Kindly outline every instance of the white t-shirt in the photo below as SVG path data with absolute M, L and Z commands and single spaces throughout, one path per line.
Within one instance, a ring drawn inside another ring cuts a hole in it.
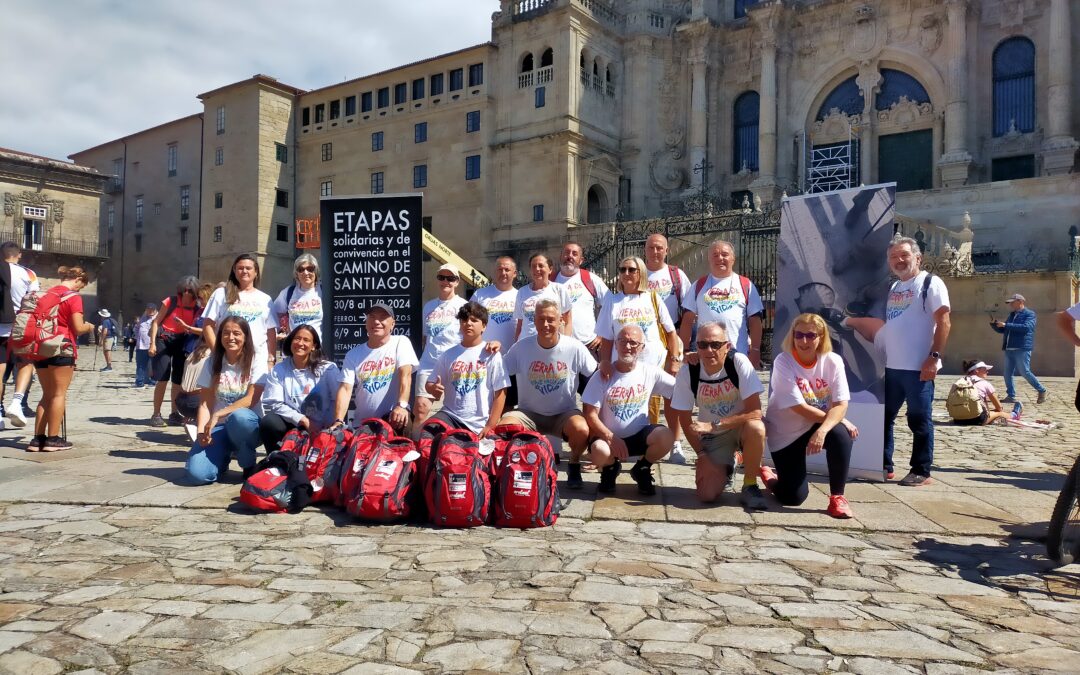
M 461 342 L 460 325 L 457 315 L 460 308 L 468 302 L 464 298 L 455 294 L 446 301 L 435 298 L 425 303 L 422 311 L 423 321 L 422 328 L 426 343 L 421 359 L 421 370 L 428 370 L 433 366 L 437 359 L 445 350 Z
M 499 341 L 504 352 L 513 344 L 516 327 L 513 314 L 518 291 L 515 287 L 505 291 L 501 291 L 492 284 L 479 289 L 474 294 L 471 299 L 486 308 L 490 317 L 483 335 L 485 341 Z
M 656 292 L 659 299 L 663 301 L 674 322 L 680 314 L 679 300 L 688 296 L 692 291 L 691 283 L 685 273 L 677 267 L 673 270 L 676 280 L 679 285 L 679 293 L 675 294 L 675 289 L 672 283 L 672 274 L 667 263 L 657 271 L 650 271 L 647 278 L 649 290 Z
M 522 326 L 519 340 L 536 334 L 534 321 L 535 307 L 536 303 L 543 299 L 550 299 L 555 301 L 560 309 L 560 314 L 572 310 L 572 299 L 566 287 L 560 284 L 552 282 L 539 291 L 534 290 L 530 284 L 518 290 L 514 311 L 514 319 L 522 321 Z
M 676 379 L 658 367 L 639 362 L 631 372 L 625 374 L 614 367 L 610 380 L 605 381 L 598 371 L 591 377 L 582 396 L 582 403 L 599 408 L 600 421 L 619 438 L 626 438 L 632 436 L 649 424 L 649 398 L 653 395 L 671 398 Z
M 573 333 L 578 340 L 584 343 L 588 343 L 595 339 L 596 307 L 600 305 L 609 293 L 609 289 L 600 277 L 594 274 L 590 274 L 590 278 L 594 286 L 596 293 L 595 297 L 589 292 L 581 278 L 580 269 L 573 277 L 566 277 L 560 272 L 556 277 L 555 281 L 565 287 L 570 295 Z
M 683 298 L 683 309 L 696 313 L 697 326 L 709 322 L 716 322 L 726 326 L 729 337 L 737 334 L 736 348 L 739 353 L 749 353 L 749 339 L 747 325 L 747 317 L 762 313 L 764 308 L 757 290 L 753 283 L 749 282 L 749 298 L 744 297 L 739 275 L 733 273 L 725 279 L 719 279 L 709 274 L 700 292 L 695 295 L 693 287 Z
M 249 385 L 256 385 L 267 376 L 266 360 L 261 360 L 256 356 L 252 361 L 250 374 L 249 378 L 244 378 L 239 364 L 231 365 L 223 357 L 221 373 L 220 372 L 214 407 L 211 412 L 217 412 L 234 403 L 245 395 Z M 210 388 L 212 380 L 212 367 L 213 357 L 205 361 L 197 382 L 197 386 L 201 389 Z
M 658 299 L 655 308 L 651 293 L 647 292 L 633 295 L 627 295 L 622 293 L 610 294 L 605 298 L 596 327 L 596 333 L 602 338 L 614 341 L 619 331 L 626 325 L 638 325 L 644 334 L 645 346 L 639 357 L 639 361 L 661 366 L 667 354 L 667 346 L 657 324 L 657 309 L 660 323 L 667 331 L 674 331 L 674 325 L 665 304 Z
M 887 368 L 899 370 L 919 371 L 930 352 L 936 325 L 933 314 L 941 307 L 950 307 L 947 288 L 940 277 L 934 276 L 927 290 L 925 308 L 922 295 L 923 283 L 928 272 L 922 271 L 907 282 L 896 281 L 891 287 L 886 307 L 886 322 L 875 336 L 875 345 L 884 350 Z
M 269 295 L 255 288 L 240 292 L 237 303 L 226 305 L 226 288 L 219 288 L 213 292 L 202 314 L 203 318 L 214 321 L 218 328 L 227 316 L 237 316 L 243 318 L 248 322 L 256 352 L 256 359 L 265 363 L 268 358 L 267 331 L 271 326 L 271 307 L 272 301 Z
M 587 348 L 577 339 L 567 336 L 560 336 L 557 344 L 548 350 L 540 346 L 537 337 L 533 336 L 519 341 L 507 352 L 504 363 L 508 374 L 517 377 L 518 405 L 520 409 L 544 415 L 557 415 L 577 408 L 576 394 L 579 375 L 589 376 L 596 371 L 597 364 Z
M 284 323 L 283 318 L 287 316 L 287 328 L 285 332 L 289 333 L 299 325 L 308 325 L 314 328 L 321 340 L 321 331 L 323 319 L 323 308 L 320 287 L 317 285 L 310 289 L 302 290 L 298 285 L 293 294 L 291 302 L 287 302 L 288 291 L 290 287 L 283 289 L 274 301 L 272 307 L 275 325 L 280 327 Z
M 683 367 L 676 377 L 674 394 L 671 400 L 675 410 L 692 411 L 696 403 L 699 407 L 698 418 L 701 422 L 715 423 L 724 418 L 744 412 L 743 401 L 760 394 L 763 390 L 763 386 L 757 373 L 747 356 L 737 353 L 733 353 L 735 369 L 738 374 L 739 384 L 738 388 L 729 380 L 722 363 L 719 372 L 711 374 L 707 373 L 705 366 L 701 364 L 697 392 L 691 392 L 690 366 Z
M 342 382 L 352 385 L 356 411 L 355 419 L 359 420 L 386 415 L 399 402 L 398 395 L 401 377 L 399 369 L 406 366 L 417 367 L 418 361 L 410 340 L 404 336 L 392 335 L 386 343 L 373 350 L 367 343 L 359 344 L 348 351 L 343 361 Z
M 850 397 L 844 365 L 840 356 L 833 352 L 820 355 L 810 369 L 801 366 L 790 352 L 783 352 L 773 362 L 767 411 L 765 421 L 770 449 L 776 451 L 788 446 L 812 427 L 813 423 L 791 410 L 793 406 L 804 403 L 827 412 L 835 402 L 848 401 Z
M 1080 302 L 1071 307 L 1066 311 L 1069 316 L 1075 320 L 1080 320 Z
M 429 382 L 439 377 L 444 388 L 443 411 L 451 415 L 475 433 L 480 432 L 488 421 L 495 392 L 509 387 L 510 383 L 500 354 L 492 354 L 485 351 L 486 343 L 482 342 L 475 346 L 467 348 L 459 344 L 448 349 L 440 356 L 430 377 Z
M 14 311 L 18 312 L 24 297 L 29 291 L 40 291 L 40 284 L 34 272 L 16 263 L 9 263 L 11 281 L 10 294 L 13 305 Z M 12 323 L 0 324 L 0 337 L 6 337 L 11 335 Z
M 145 350 L 149 350 L 151 344 L 150 333 L 152 323 L 156 315 L 152 315 L 148 316 L 143 313 L 136 321 L 134 329 L 136 344 L 136 349 L 141 351 Z

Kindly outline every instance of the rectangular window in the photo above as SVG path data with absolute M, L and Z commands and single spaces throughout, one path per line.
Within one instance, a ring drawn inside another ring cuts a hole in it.
M 190 206 L 190 186 L 181 186 L 180 191 L 180 216 L 181 220 L 186 220 L 189 218 Z
M 220 135 L 225 132 L 225 106 L 219 106 L 216 111 L 216 133 Z
M 339 119 L 341 110 L 340 104 L 340 100 L 334 100 L 329 102 L 329 120 Z
M 377 107 L 381 109 L 389 106 L 389 96 L 390 92 L 388 87 L 384 87 L 379 89 L 377 93 Z
M 315 111 L 315 123 L 318 124 L 325 122 L 325 104 L 317 104 L 314 109 Z
M 287 163 L 288 157 L 288 150 L 286 145 L 278 143 L 275 143 L 275 153 L 276 161 L 283 163 Z
M 278 241 L 283 242 L 289 242 L 289 228 L 287 224 L 283 223 L 276 223 L 276 237 Z
M 371 147 L 373 152 L 382 150 L 384 143 L 384 132 L 380 131 L 376 132 L 373 132 L 371 136 Z
M 412 81 L 412 99 L 415 100 L 423 99 L 425 96 L 425 78 L 419 78 Z
M 474 155 L 466 157 L 466 180 L 475 180 L 480 178 L 480 155 Z
M 394 105 L 400 105 L 407 102 L 407 83 L 400 83 L 395 85 L 394 90 Z
M 414 125 L 414 143 L 422 143 L 427 141 L 427 122 L 422 122 Z
M 180 227 L 180 245 L 186 247 L 188 244 L 188 227 Z
M 878 168 L 881 183 L 896 181 L 896 192 L 928 189 L 932 188 L 934 167 L 932 133 L 930 129 L 904 133 L 878 136 Z
M 384 172 L 372 172 L 370 182 L 371 194 L 381 194 L 384 190 Z
M 121 185 L 122 187 L 123 177 L 123 159 L 113 159 L 113 170 L 112 175 L 118 190 Z
M 332 158 L 332 143 L 323 143 L 321 146 L 321 161 L 330 161 Z
M 535 107 L 540 108 L 545 107 L 546 103 L 546 87 L 540 86 L 535 89 Z
M 213 242 L 221 242 L 223 238 L 222 235 L 222 226 L 219 225 L 214 227 L 213 234 Z
M 310 125 L 311 119 L 311 114 L 310 107 L 304 107 L 302 110 L 302 126 L 306 126 Z
M 322 181 L 320 184 L 320 196 L 332 196 L 332 181 Z
M 135 252 L 142 252 L 142 234 L 135 234 L 134 238 L 135 248 Z
M 544 219 L 544 208 L 543 204 L 533 205 L 533 222 L 542 222 Z
M 480 63 L 478 64 L 469 65 L 469 87 L 475 87 L 483 84 L 484 63 Z
M 141 195 L 135 197 L 135 226 L 138 228 L 142 227 L 144 220 L 144 197 Z
M 289 206 L 289 194 L 286 190 L 276 189 L 276 206 L 286 208 Z
M 116 214 L 115 205 L 109 204 L 107 208 L 107 236 L 111 238 L 113 235 L 115 228 L 115 218 Z
M 1018 156 L 992 159 L 991 166 L 991 181 L 999 181 L 1014 180 L 1035 177 L 1035 155 Z
M 372 99 L 373 97 L 372 92 L 364 92 L 361 96 L 361 112 L 370 112 L 373 106 L 372 103 Z
M 219 209 L 223 207 L 223 192 L 216 192 L 214 196 L 214 208 Z
M 215 165 L 223 165 L 224 161 L 224 152 L 223 147 L 219 146 L 215 149 Z
M 427 186 L 427 165 L 418 165 L 414 166 L 413 175 L 413 188 L 422 188 Z
M 177 161 L 178 149 L 176 144 L 171 144 L 167 146 L 167 164 L 168 176 L 171 177 L 176 176 L 177 170 Z
M 430 76 L 430 95 L 432 96 L 441 95 L 444 90 L 444 73 L 437 73 Z
M 463 68 L 459 68 L 450 71 L 449 76 L 449 92 L 457 91 L 463 88 Z
M 161 202 L 155 202 L 153 206 L 154 215 L 161 215 L 162 211 L 162 206 Z
M 466 113 L 466 132 L 469 133 L 479 131 L 480 127 L 480 111 L 472 111 Z
M 347 118 L 356 114 L 356 96 L 352 95 L 345 98 L 345 111 L 344 113 Z

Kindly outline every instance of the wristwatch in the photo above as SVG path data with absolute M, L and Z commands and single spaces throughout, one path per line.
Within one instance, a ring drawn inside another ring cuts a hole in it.
M 936 359 L 940 359 L 941 357 L 941 352 L 931 351 L 928 356 Z
M 411 406 L 407 403 L 409 402 L 398 402 L 395 407 L 400 407 L 406 410 L 407 411 L 411 412 Z

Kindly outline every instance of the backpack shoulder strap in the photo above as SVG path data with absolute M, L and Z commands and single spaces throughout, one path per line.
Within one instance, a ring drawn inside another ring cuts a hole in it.
M 703 275 L 695 282 L 694 289 L 694 296 L 695 302 L 699 294 L 700 294 L 706 283 L 709 275 Z
M 748 312 L 750 296 L 750 280 L 744 276 L 736 274 L 739 280 L 745 305 L 745 311 Z
M 925 313 L 926 307 L 926 301 L 929 287 L 930 287 L 934 275 L 928 271 L 927 276 L 926 276 L 922 285 L 921 294 L 923 309 Z
M 296 290 L 296 284 L 291 284 L 288 288 L 286 294 L 286 305 L 287 309 L 290 304 L 291 304 L 291 300 Z
M 590 272 L 586 269 L 580 267 L 579 271 L 583 285 L 593 298 L 595 299 L 597 296 L 596 288 Z
M 696 401 L 698 387 L 700 380 L 700 371 L 701 367 L 700 362 L 696 364 L 687 364 L 688 372 L 690 379 L 691 394 Z
M 682 299 L 681 285 L 679 281 L 678 267 L 668 264 L 667 267 L 670 279 L 672 284 L 673 292 L 676 298 L 677 311 L 681 311 Z
M 738 389 L 740 385 L 740 379 L 738 371 L 735 364 L 735 358 L 733 353 L 730 348 L 724 362 L 724 371 L 728 378 L 736 389 Z

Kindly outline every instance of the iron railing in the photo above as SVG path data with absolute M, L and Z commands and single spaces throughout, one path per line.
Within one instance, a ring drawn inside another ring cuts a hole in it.
M 21 230 L 6 230 L 0 232 L 0 241 L 14 241 L 20 244 L 26 251 L 36 251 L 84 257 L 108 258 L 106 246 L 95 239 L 91 240 L 72 239 L 59 237 L 43 237 L 40 242 L 35 243 Z

